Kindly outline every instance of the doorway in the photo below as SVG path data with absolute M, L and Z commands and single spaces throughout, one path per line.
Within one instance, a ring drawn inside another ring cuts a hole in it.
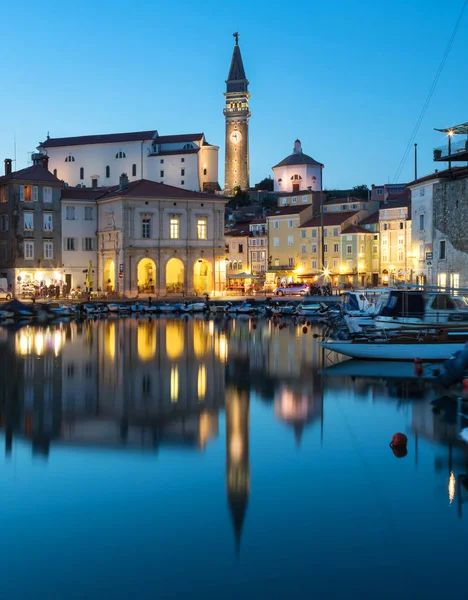
M 67 295 L 70 291 L 72 286 L 72 278 L 71 274 L 65 274 L 65 279 L 66 289 Z

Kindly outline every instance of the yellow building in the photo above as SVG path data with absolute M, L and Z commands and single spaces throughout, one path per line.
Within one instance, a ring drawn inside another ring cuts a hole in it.
M 410 281 L 411 276 L 410 272 L 412 268 L 411 258 L 411 219 L 410 200 L 398 199 L 387 202 L 379 211 L 380 247 L 381 278 L 383 285 L 392 285 L 396 282 L 401 282 Z

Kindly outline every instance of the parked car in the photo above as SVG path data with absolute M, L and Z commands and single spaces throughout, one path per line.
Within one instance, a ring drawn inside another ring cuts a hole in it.
M 0 299 L 12 300 L 12 294 L 2 288 L 0 288 Z
M 274 294 L 279 296 L 288 295 L 298 295 L 305 296 L 310 294 L 310 284 L 304 284 L 296 282 L 297 283 L 292 283 L 285 285 L 280 285 L 274 290 Z

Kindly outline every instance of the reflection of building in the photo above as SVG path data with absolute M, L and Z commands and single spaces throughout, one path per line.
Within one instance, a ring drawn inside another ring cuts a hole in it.
M 129 182 L 127 177 L 122 175 L 119 188 L 103 194 L 98 201 L 98 238 L 99 286 L 103 289 L 116 290 L 127 293 L 165 294 L 169 293 L 208 294 L 224 289 L 225 276 L 224 213 L 225 200 L 221 197 L 189 191 L 144 180 Z
M 5 175 L 0 178 L 0 267 L 3 273 L 2 278 L 7 278 L 8 286 L 16 294 L 27 293 L 33 295 L 34 289 L 46 285 L 59 285 L 62 280 L 62 248 L 60 203 L 61 183 L 48 169 L 47 156 L 34 154 L 32 166 L 13 173 L 11 167 L 11 159 L 5 159 Z
M 316 420 L 322 413 L 323 396 L 321 392 L 321 376 L 314 372 L 315 377 L 313 377 L 317 385 L 311 390 L 307 384 L 300 385 L 298 390 L 293 386 L 284 385 L 277 389 L 275 396 L 275 414 L 277 418 L 293 427 L 296 440 L 298 447 L 300 444 L 304 428 L 309 424 Z
M 239 551 L 243 524 L 245 517 L 250 490 L 249 438 L 249 428 L 250 402 L 248 393 L 237 390 L 233 385 L 226 389 L 226 471 L 228 502 L 233 523 L 236 541 L 236 547 Z

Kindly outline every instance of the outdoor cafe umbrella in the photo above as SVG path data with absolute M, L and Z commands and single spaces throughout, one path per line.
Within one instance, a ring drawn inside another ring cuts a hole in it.
M 237 275 L 229 275 L 228 278 L 231 279 L 243 279 L 241 280 L 250 279 L 258 279 L 259 277 L 255 275 L 250 274 L 243 272 Z
M 92 261 L 90 260 L 88 264 L 88 269 L 87 271 L 85 284 L 88 291 L 90 291 L 93 286 L 93 276 Z

